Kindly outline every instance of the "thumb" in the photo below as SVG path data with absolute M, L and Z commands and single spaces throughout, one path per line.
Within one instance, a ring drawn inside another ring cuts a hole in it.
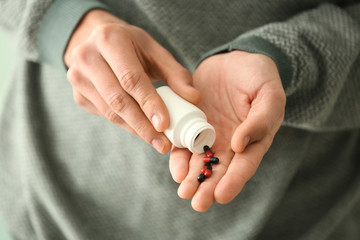
M 231 144 L 232 150 L 237 153 L 243 152 L 248 145 L 255 142 L 259 141 L 266 137 L 268 133 L 266 125 L 262 123 L 259 121 L 253 121 L 253 119 L 247 118 L 246 120 L 237 127 L 232 137 Z
M 169 52 L 157 43 L 154 40 L 151 48 L 154 59 L 153 63 L 156 67 L 164 81 L 168 84 L 170 88 L 180 96 L 186 100 L 196 105 L 200 103 L 201 97 L 200 93 L 193 85 L 193 79 L 191 73 L 179 63 L 176 60 Z
M 264 139 L 265 144 L 267 149 L 269 148 L 272 142 L 274 136 L 280 127 L 283 120 L 284 114 L 284 108 L 285 104 L 277 94 L 269 94 L 269 95 L 261 97 L 261 101 L 253 104 L 246 118 L 236 129 L 232 137 L 231 142 L 231 146 L 234 152 L 240 153 L 245 150 L 246 146 L 254 142 L 258 142 Z
M 165 79 L 165 80 L 170 87 L 172 89 L 180 96 L 186 100 L 196 105 L 200 102 L 201 98 L 201 94 L 200 93 L 193 85 L 193 79 L 191 73 L 177 62 L 172 64 L 172 66 L 165 66 L 163 69 L 163 75 Z

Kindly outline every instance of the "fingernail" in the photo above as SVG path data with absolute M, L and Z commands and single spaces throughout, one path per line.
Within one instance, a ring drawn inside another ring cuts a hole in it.
M 157 129 L 159 124 L 160 124 L 160 117 L 158 115 L 154 115 L 151 120 L 153 125 L 155 129 Z
M 152 141 L 152 145 L 158 152 L 162 153 L 163 149 L 164 149 L 165 145 L 164 141 L 161 139 L 153 139 Z
M 245 149 L 249 143 L 250 139 L 250 136 L 246 136 L 244 139 L 244 148 L 242 149 Z

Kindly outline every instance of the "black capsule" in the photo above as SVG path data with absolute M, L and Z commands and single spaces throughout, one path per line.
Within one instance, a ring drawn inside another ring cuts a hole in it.
M 197 178 L 200 183 L 204 181 L 205 179 L 205 175 L 201 173 L 198 177 L 199 178 Z
M 206 162 L 217 164 L 219 161 L 220 160 L 216 157 L 205 157 L 204 156 L 203 161 Z
M 207 145 L 206 144 L 203 148 L 204 152 L 209 151 L 211 151 L 210 147 Z

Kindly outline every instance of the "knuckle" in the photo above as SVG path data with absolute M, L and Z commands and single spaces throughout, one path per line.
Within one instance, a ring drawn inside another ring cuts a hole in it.
M 149 95 L 145 95 L 141 98 L 141 102 L 139 103 L 142 110 L 146 113 L 150 113 L 154 107 L 154 106 L 158 106 L 158 104 L 156 104 L 156 101 L 155 96 L 151 95 L 153 94 L 147 94 Z
M 127 33 L 126 28 L 120 25 L 116 25 L 109 23 L 107 24 L 103 24 L 99 26 L 96 27 L 93 31 L 91 37 L 94 38 L 96 43 L 102 45 L 109 44 L 119 37 L 126 36 L 127 36 Z
M 86 102 L 85 98 L 81 95 L 77 93 L 74 93 L 73 97 L 76 104 L 83 107 L 87 104 L 85 104 Z
M 123 112 L 126 107 L 125 97 L 121 94 L 117 93 L 115 93 L 108 99 L 108 103 L 110 107 L 115 113 L 119 113 Z
M 180 67 L 178 71 L 179 78 L 180 77 L 183 79 L 191 79 L 191 75 L 189 71 L 183 67 Z
M 72 86 L 77 86 L 79 84 L 81 77 L 81 75 L 79 71 L 73 67 L 71 67 L 67 72 L 67 78 L 69 82 L 70 82 Z
M 85 63 L 87 62 L 89 58 L 89 54 L 90 52 L 88 46 L 84 44 L 81 45 L 76 47 L 75 47 L 72 53 L 73 58 L 76 62 Z
M 115 123 L 119 121 L 119 117 L 115 112 L 110 110 L 111 111 L 108 111 L 104 113 L 104 117 L 110 121 L 111 122 Z
M 143 121 L 141 121 L 135 125 L 134 128 L 134 129 L 138 135 L 142 137 L 145 141 L 150 142 L 151 139 L 149 138 L 152 136 L 149 136 L 148 131 L 148 125 Z
M 110 37 L 112 33 L 111 29 L 110 29 L 109 25 L 105 24 L 99 26 L 94 29 L 92 35 L 96 40 L 97 42 L 106 44 L 107 43 L 109 42 Z
M 121 85 L 126 92 L 132 92 L 137 88 L 141 78 L 142 73 L 135 71 L 127 70 L 129 71 L 123 71 L 125 72 L 121 75 L 119 80 Z

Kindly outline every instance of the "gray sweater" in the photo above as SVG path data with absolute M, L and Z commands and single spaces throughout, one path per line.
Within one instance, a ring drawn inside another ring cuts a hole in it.
M 0 4 L 0 25 L 15 36 L 17 49 L 17 64 L 6 95 L 0 102 L 0 217 L 15 239 L 213 239 L 360 239 L 360 1 L 329 1 L 317 0 L 289 1 L 279 0 L 269 1 L 249 0 L 239 1 L 191 0 L 177 1 L 155 0 L 105 0 L 101 2 L 93 0 L 2 0 Z M 204 214 L 192 210 L 189 201 L 180 199 L 176 194 L 177 184 L 171 178 L 168 168 L 168 156 L 157 153 L 152 147 L 102 118 L 90 115 L 74 103 L 63 60 L 63 52 L 77 23 L 86 12 L 95 8 L 106 9 L 129 23 L 142 27 L 175 56 L 184 66 L 193 71 L 201 60 L 216 53 L 238 49 L 267 55 L 276 62 L 287 97 L 285 120 L 256 174 L 234 200 L 226 205 L 216 204 Z

